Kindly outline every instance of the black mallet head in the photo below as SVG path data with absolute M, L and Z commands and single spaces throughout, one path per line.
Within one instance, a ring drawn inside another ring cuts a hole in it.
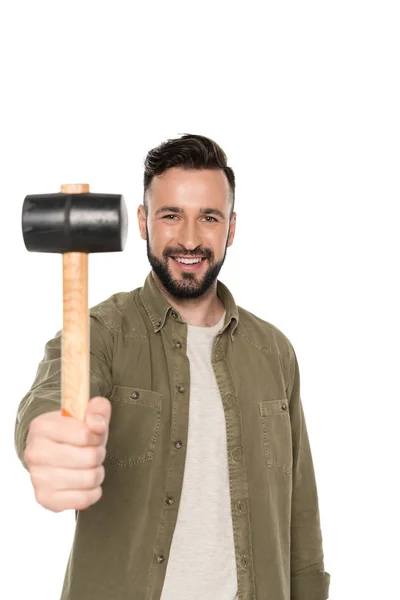
M 128 223 L 127 210 L 123 196 L 118 194 L 111 194 L 89 193 L 89 185 L 83 184 L 61 186 L 61 193 L 27 195 L 24 200 L 22 214 L 22 227 L 24 243 L 28 251 L 57 253 L 76 252 L 82 252 L 89 253 L 123 251 L 127 235 Z

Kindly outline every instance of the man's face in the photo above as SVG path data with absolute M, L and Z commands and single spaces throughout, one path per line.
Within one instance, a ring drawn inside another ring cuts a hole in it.
M 230 188 L 223 170 L 185 170 L 181 168 L 170 168 L 162 175 L 154 178 L 150 187 L 147 198 L 148 213 L 147 221 L 143 205 L 138 207 L 138 215 L 141 237 L 147 241 L 147 253 L 152 269 L 167 291 L 173 296 L 180 299 L 198 298 L 204 294 L 216 280 L 224 262 L 227 248 L 232 244 L 235 232 L 236 214 L 231 212 Z

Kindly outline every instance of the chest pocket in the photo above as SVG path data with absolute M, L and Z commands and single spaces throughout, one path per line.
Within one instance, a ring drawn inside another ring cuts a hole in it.
M 267 466 L 278 469 L 285 473 L 291 474 L 293 466 L 292 441 L 291 424 L 289 410 L 289 404 L 286 398 L 285 399 L 266 401 L 259 401 L 259 405 L 262 427 L 265 458 Z
M 107 448 L 106 460 L 122 467 L 136 465 L 153 459 L 158 433 L 160 426 L 162 410 L 162 396 L 158 393 L 153 391 L 120 386 L 114 386 L 110 398 L 112 410 Z

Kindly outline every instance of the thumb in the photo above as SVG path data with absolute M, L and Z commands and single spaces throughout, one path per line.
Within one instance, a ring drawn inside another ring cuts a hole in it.
M 91 399 L 88 404 L 86 412 L 85 421 L 88 427 L 93 431 L 100 434 L 105 432 L 104 431 L 108 428 L 111 416 L 111 403 L 107 398 L 98 396 Z

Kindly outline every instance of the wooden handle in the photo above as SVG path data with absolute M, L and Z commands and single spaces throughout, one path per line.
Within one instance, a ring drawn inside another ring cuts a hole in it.
M 62 184 L 61 186 L 61 190 L 59 190 L 63 193 L 70 194 L 89 193 L 90 189 L 88 184 Z
M 88 297 L 88 254 L 77 252 L 63 253 L 63 321 L 62 344 L 62 415 L 84 420 L 90 392 L 90 343 Z M 66 193 L 89 193 L 89 186 L 85 184 L 68 184 L 61 186 L 61 192 Z

